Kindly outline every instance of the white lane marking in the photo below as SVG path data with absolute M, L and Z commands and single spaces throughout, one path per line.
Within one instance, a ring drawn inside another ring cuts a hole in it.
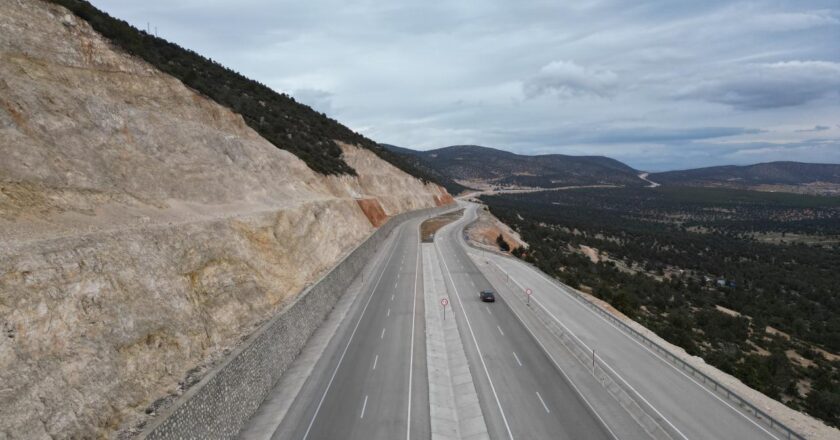
M 315 411 L 304 435 L 303 440 L 307 439 L 315 420 L 335 378 L 343 360 L 347 352 L 355 334 L 361 322 L 370 303 L 374 293 L 378 287 L 387 266 L 387 262 L 382 266 L 382 270 L 374 287 L 371 291 L 367 301 L 355 326 L 334 370 Z M 391 243 L 396 243 L 402 235 L 403 229 L 400 229 L 397 239 Z M 392 245 L 392 252 L 396 245 Z
M 378 353 L 375 357 L 372 368 L 372 370 L 375 370 L 378 362 Z
M 392 293 L 391 298 L 390 300 L 393 301 L 394 299 L 394 293 L 393 295 Z
M 394 287 L 395 288 L 397 288 L 398 282 L 395 282 Z
M 418 297 L 417 290 L 419 274 L 422 270 L 420 264 L 421 260 L 419 240 L 418 236 L 415 271 L 414 298 L 412 310 L 412 317 L 411 340 L 410 348 L 409 371 L 408 404 L 407 415 L 406 440 L 410 440 L 411 416 L 411 408 L 413 377 L 413 364 L 415 331 L 417 298 Z
M 634 388 L 608 364 L 599 356 L 595 357 L 601 361 L 601 365 L 607 367 L 612 372 L 655 412 L 661 418 L 683 438 L 683 439 L 688 440 L 688 437 L 686 436 L 663 415 L 643 396 Z M 555 316 L 542 305 L 536 298 L 532 298 L 531 300 L 540 307 L 554 319 L 558 324 L 562 326 L 567 333 L 573 337 L 584 347 L 589 351 L 593 351 L 572 332 Z M 514 277 L 509 278 L 521 288 L 525 289 Z M 505 271 L 494 261 L 493 264 L 497 266 L 501 271 L 507 275 L 510 275 Z M 586 401 L 585 397 L 581 393 L 581 397 Z
M 387 310 L 386 317 L 389 317 L 390 315 L 391 310 L 389 307 Z
M 508 434 L 508 437 L 513 440 L 514 438 L 498 396 L 494 386 L 487 367 L 480 349 L 472 327 L 463 305 L 461 298 L 450 272 L 449 268 L 439 248 L 435 242 L 435 247 L 446 269 L 446 273 L 455 292 L 459 303 L 460 309 L 465 318 L 470 334 L 475 346 L 484 371 L 501 415 Z
M 541 396 L 539 392 L 535 392 L 543 407 L 547 413 L 550 413 L 550 411 L 545 402 Z
M 475 286 L 475 285 L 472 279 L 470 279 L 470 282 L 473 287 Z
M 385 330 L 387 330 L 383 327 L 380 337 L 380 339 L 384 339 Z
M 515 359 L 517 363 L 520 367 L 523 365 L 515 352 L 513 352 L 513 356 Z
M 361 412 L 360 417 L 360 418 L 364 418 L 368 397 L 366 394 L 364 401 Z
M 497 328 L 501 335 L 504 336 L 504 333 L 500 327 L 500 326 L 497 325 Z
M 486 311 L 491 315 L 492 315 L 492 310 L 488 307 L 490 306 L 485 306 Z

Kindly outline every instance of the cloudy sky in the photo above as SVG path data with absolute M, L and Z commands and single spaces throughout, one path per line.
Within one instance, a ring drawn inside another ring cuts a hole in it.
M 475 0 L 375 1 L 319 0 L 297 1 L 259 0 L 93 0 L 94 5 L 143 29 L 149 23 L 161 36 L 200 53 L 310 105 L 375 140 L 416 149 L 428 149 L 457 144 L 479 144 L 527 154 L 553 153 L 610 155 L 640 169 L 657 170 L 781 160 L 840 163 L 840 3 L 836 0 L 757 0 L 753 1 L 683 0 L 605 0 L 545 1 Z

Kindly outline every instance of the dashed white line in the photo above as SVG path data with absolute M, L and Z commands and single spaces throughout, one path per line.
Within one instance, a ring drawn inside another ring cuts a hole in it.
M 535 392 L 543 407 L 547 413 L 550 413 L 550 411 L 545 402 L 541 396 L 539 392 Z
M 375 357 L 372 368 L 372 370 L 375 370 L 378 362 L 378 353 Z
M 389 307 L 387 310 L 386 317 L 389 317 L 390 316 L 390 312 L 391 310 Z
M 370 303 L 374 293 L 378 287 L 381 281 L 385 271 L 384 265 L 379 276 L 369 295 L 361 314 L 355 325 L 346 345 L 331 376 L 326 388 L 319 401 L 314 414 L 311 419 L 304 435 L 303 440 L 307 439 L 325 399 L 335 378 L 345 356 L 360 324 Z M 397 237 L 392 243 L 396 243 L 402 235 L 402 229 Z M 391 251 L 393 251 L 394 246 L 392 244 Z
M 469 331 L 475 347 L 495 400 L 510 440 L 514 439 L 513 435 L 494 385 L 482 353 L 478 344 L 475 334 L 468 317 L 463 308 L 463 303 L 459 293 L 452 277 L 448 266 L 439 247 L 435 246 L 436 249 L 446 270 L 445 272 L 449 279 L 450 283 L 453 287 L 461 310 L 464 316 Z
M 500 326 L 497 325 L 497 328 L 501 335 L 504 336 L 504 333 L 500 327 Z
M 394 294 L 392 294 L 391 297 L 391 301 L 395 300 L 394 299 Z
M 520 367 L 523 365 L 515 352 L 513 352 L 513 356 L 515 359 L 517 363 Z
M 380 337 L 380 339 L 384 339 L 385 330 L 387 330 L 383 327 Z
M 366 395 L 364 399 L 364 401 L 361 412 L 360 417 L 360 418 L 364 418 L 368 396 Z

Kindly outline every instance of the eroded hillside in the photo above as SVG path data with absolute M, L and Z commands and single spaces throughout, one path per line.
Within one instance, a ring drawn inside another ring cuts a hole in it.
M 154 401 L 178 390 L 187 373 L 219 357 L 371 233 L 380 217 L 451 201 L 446 191 L 408 175 L 361 148 L 340 143 L 344 159 L 359 175 L 327 176 L 315 173 L 293 154 L 275 147 L 249 128 L 238 115 L 185 87 L 181 82 L 120 51 L 63 8 L 39 1 L 0 0 L 0 194 L 0 437 L 19 438 L 106 437 L 135 422 Z

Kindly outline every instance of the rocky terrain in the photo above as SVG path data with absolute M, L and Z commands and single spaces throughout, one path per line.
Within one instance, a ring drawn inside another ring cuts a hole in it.
M 63 8 L 37 0 L 0 0 L 0 188 L 0 426 L 0 438 L 67 438 L 110 437 L 121 428 L 132 425 L 157 400 L 184 388 L 183 380 L 223 354 L 372 232 L 387 216 L 413 209 L 435 206 L 452 200 L 444 189 L 423 182 L 386 163 L 370 151 L 341 142 L 344 159 L 359 175 L 319 175 L 293 154 L 275 147 L 250 128 L 238 115 L 184 86 L 181 82 L 120 51 Z

